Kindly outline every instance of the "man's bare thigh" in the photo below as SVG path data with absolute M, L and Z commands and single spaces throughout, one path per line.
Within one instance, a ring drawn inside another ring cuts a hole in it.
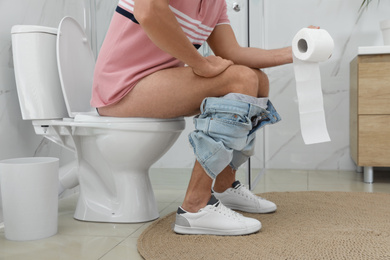
M 204 98 L 213 96 L 217 97 L 225 94 L 221 88 L 226 82 L 227 78 L 222 75 L 212 78 L 203 78 L 198 76 L 193 73 L 191 68 L 187 67 L 181 67 L 162 70 L 154 73 L 144 78 L 121 100 L 117 103 L 106 107 L 99 108 L 99 114 L 108 116 L 131 117 L 171 118 L 176 117 L 193 115 L 199 112 L 199 108 L 201 103 Z

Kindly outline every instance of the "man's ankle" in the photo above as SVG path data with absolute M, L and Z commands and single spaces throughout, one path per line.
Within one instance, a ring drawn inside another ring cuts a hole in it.
M 231 188 L 233 183 L 235 182 L 233 181 L 232 183 L 228 182 L 220 183 L 215 183 L 213 187 L 213 191 L 214 191 L 218 193 L 222 193 L 226 191 L 227 189 Z
M 193 199 L 185 199 L 183 202 L 181 207 L 186 211 L 191 213 L 195 213 L 199 211 L 200 209 L 205 207 L 209 201 L 210 200 L 210 196 L 206 198 L 203 198 L 197 197 Z

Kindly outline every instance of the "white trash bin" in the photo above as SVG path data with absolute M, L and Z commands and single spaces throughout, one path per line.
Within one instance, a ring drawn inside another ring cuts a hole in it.
M 47 157 L 32 157 L 30 158 L 19 158 L 0 161 L 0 179 L 4 221 L 5 235 L 7 240 L 22 241 L 35 240 L 49 237 L 56 234 L 58 229 L 58 185 L 59 159 Z

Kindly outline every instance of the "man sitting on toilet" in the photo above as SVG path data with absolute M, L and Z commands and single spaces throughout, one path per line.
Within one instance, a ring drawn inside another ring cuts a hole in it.
M 174 231 L 183 234 L 241 235 L 257 232 L 261 227 L 261 223 L 257 220 L 245 217 L 224 206 L 252 213 L 270 213 L 276 210 L 275 204 L 253 194 L 235 179 L 236 169 L 253 154 L 255 131 L 267 124 L 273 124 L 281 119 L 268 99 L 269 87 L 268 77 L 259 69 L 293 62 L 291 47 L 274 50 L 240 47 L 228 21 L 226 0 L 120 0 L 103 44 L 96 64 L 91 105 L 98 108 L 99 115 L 117 117 L 135 117 L 168 118 L 197 115 L 194 120 L 196 130 L 188 136 L 194 149 L 196 160 L 185 198 L 177 212 Z M 197 50 L 206 40 L 215 54 L 207 57 L 201 56 Z

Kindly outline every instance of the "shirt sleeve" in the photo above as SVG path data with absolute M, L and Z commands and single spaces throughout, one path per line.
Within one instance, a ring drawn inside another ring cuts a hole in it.
M 221 3 L 221 10 L 220 17 L 216 25 L 225 24 L 230 24 L 230 21 L 227 14 L 227 4 L 225 0 L 222 0 Z

